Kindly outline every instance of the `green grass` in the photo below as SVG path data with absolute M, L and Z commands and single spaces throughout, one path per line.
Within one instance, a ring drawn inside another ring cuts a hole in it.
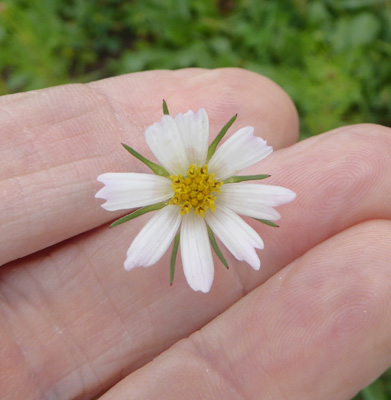
M 0 2 L 0 95 L 72 82 L 84 82 L 109 76 L 150 69 L 196 67 L 213 68 L 231 66 L 245 68 L 266 75 L 281 85 L 295 101 L 301 118 L 301 138 L 308 137 L 344 125 L 362 122 L 371 122 L 391 126 L 391 0 L 214 0 L 136 0 L 130 1 L 108 0 L 4 0 Z M 367 400 L 391 398 L 391 373 L 387 374 L 360 394 L 357 399 Z

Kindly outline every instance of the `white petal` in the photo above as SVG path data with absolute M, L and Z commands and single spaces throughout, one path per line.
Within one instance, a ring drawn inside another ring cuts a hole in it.
M 215 234 L 229 251 L 240 261 L 246 261 L 253 269 L 258 270 L 260 267 L 260 260 L 254 248 L 263 249 L 264 245 L 262 240 L 256 231 L 234 212 L 223 206 L 218 206 L 215 212 L 210 212 L 205 215 L 206 221 Z
M 180 113 L 175 116 L 175 122 L 182 137 L 189 164 L 196 164 L 197 166 L 201 166 L 205 164 L 208 150 L 209 126 L 208 116 L 204 109 L 200 109 L 196 114 L 191 110 L 184 114 Z
M 215 173 L 216 179 L 223 180 L 238 173 L 242 170 L 254 164 L 269 155 L 273 151 L 272 147 L 267 145 L 266 141 L 258 137 L 253 136 L 254 127 L 246 127 L 239 130 L 223 144 L 219 147 L 209 162 L 209 171 Z
M 179 208 L 173 205 L 168 205 L 156 213 L 141 230 L 132 243 L 127 253 L 127 258 L 124 265 L 126 270 L 130 270 L 136 267 L 142 266 L 147 267 L 154 264 L 164 255 L 178 230 L 181 219 Z
M 164 115 L 160 122 L 154 124 L 146 129 L 145 134 L 146 141 L 151 150 L 162 166 L 171 174 L 186 174 L 189 165 L 181 135 L 173 118 L 168 115 Z
M 195 291 L 201 291 L 205 293 L 209 292 L 213 281 L 214 271 L 213 260 L 207 231 L 205 223 L 201 217 L 191 212 L 183 216 L 181 229 L 180 240 L 182 262 L 185 276 L 190 287 Z
M 173 183 L 169 179 L 151 174 L 131 173 L 106 173 L 101 175 L 97 178 L 99 182 L 102 182 L 105 186 L 96 193 L 95 197 L 105 199 L 106 203 L 102 204 L 103 209 L 110 211 L 129 209 L 154 204 L 168 199 L 174 195 L 171 185 Z
M 276 186 L 259 184 L 238 183 L 234 184 L 226 184 L 222 185 L 220 194 L 218 195 L 216 203 L 221 204 L 240 214 L 256 218 L 265 219 L 275 221 L 280 218 L 280 214 L 272 208 L 292 201 L 296 196 L 294 192 L 286 188 Z

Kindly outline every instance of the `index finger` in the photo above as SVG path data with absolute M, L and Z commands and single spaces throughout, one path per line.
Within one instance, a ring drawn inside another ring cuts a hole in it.
M 298 123 L 295 108 L 286 94 L 276 85 L 260 75 L 237 69 L 207 70 L 189 69 L 178 71 L 157 71 L 127 75 L 85 85 L 68 85 L 22 94 L 7 96 L 0 99 L 1 126 L 0 147 L 0 170 L 2 211 L 0 217 L 0 265 L 12 260 L 37 251 L 105 223 L 122 213 L 105 213 L 93 198 L 99 186 L 95 177 L 104 172 L 144 171 L 145 167 L 130 157 L 121 147 L 120 142 L 126 142 L 148 157 L 152 155 L 146 147 L 143 135 L 145 128 L 160 118 L 162 98 L 166 98 L 173 113 L 204 107 L 210 115 L 211 139 L 233 114 L 239 113 L 238 129 L 244 125 L 253 125 L 257 134 L 268 140 L 273 147 L 279 148 L 290 145 L 297 139 Z

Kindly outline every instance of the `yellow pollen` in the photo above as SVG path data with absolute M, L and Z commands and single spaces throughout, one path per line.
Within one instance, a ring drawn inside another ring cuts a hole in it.
M 214 212 L 216 208 L 215 202 L 217 198 L 215 194 L 220 192 L 220 188 L 223 183 L 224 182 L 216 181 L 213 174 L 208 174 L 208 165 L 206 164 L 201 167 L 197 167 L 193 164 L 188 167 L 187 175 L 184 178 L 181 174 L 177 175 L 171 175 L 170 178 L 172 181 L 172 187 L 175 193 L 168 203 L 171 205 L 177 205 L 181 207 L 181 216 L 189 212 L 193 209 L 194 213 L 204 217 L 204 213 L 209 209 Z

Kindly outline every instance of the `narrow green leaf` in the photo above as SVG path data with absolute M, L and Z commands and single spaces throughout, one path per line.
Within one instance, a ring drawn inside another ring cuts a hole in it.
M 269 220 L 260 219 L 256 218 L 252 218 L 262 223 L 272 227 L 278 228 L 280 226 L 275 223 Z
M 214 235 L 213 232 L 209 226 L 207 224 L 207 227 L 209 239 L 213 249 L 220 260 L 227 269 L 229 269 L 229 267 L 227 262 L 218 246 Z
M 226 124 L 219 133 L 213 141 L 209 146 L 207 156 L 207 162 L 208 162 L 215 152 L 218 145 L 228 130 L 232 125 L 235 121 L 237 117 L 236 113 Z
M 163 98 L 163 114 L 165 115 L 169 115 L 169 112 L 167 104 L 165 100 Z
M 170 287 L 173 283 L 174 279 L 175 268 L 178 249 L 180 237 L 180 232 L 178 232 L 175 237 L 174 240 L 171 256 L 170 263 Z
M 255 180 L 260 180 L 265 179 L 271 176 L 272 175 L 264 174 L 259 174 L 261 175 L 257 175 L 237 176 L 233 176 L 225 180 L 224 179 L 224 184 L 235 183 L 246 181 Z
M 110 228 L 114 227 L 123 223 L 131 220 L 146 213 L 157 210 L 161 209 L 167 205 L 167 203 L 163 202 L 159 203 L 143 207 L 113 222 L 110 226 Z
M 121 143 L 122 145 L 127 151 L 146 165 L 157 175 L 165 177 L 169 177 L 169 173 L 161 166 L 147 159 L 140 154 L 132 148 L 129 146 L 123 143 Z

